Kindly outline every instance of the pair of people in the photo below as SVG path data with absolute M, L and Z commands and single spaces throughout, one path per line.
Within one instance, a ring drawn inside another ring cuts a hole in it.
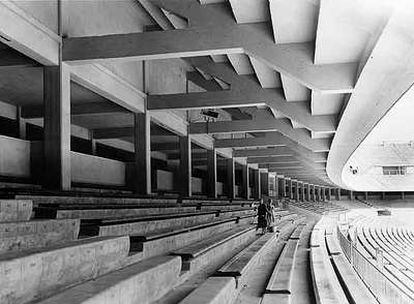
M 262 230 L 262 234 L 266 234 L 266 231 L 273 232 L 274 216 L 273 212 L 273 208 L 271 199 L 267 199 L 266 204 L 262 198 L 258 207 L 257 214 L 258 218 L 257 227 L 257 231 L 260 227 Z

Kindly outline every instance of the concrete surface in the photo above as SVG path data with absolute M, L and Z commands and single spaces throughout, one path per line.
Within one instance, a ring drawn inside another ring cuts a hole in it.
M 251 222 L 253 218 L 247 218 L 245 219 L 241 219 L 237 225 L 235 221 L 228 221 L 201 229 L 193 230 L 178 234 L 147 241 L 142 243 L 144 257 L 149 257 L 170 252 L 188 245 L 192 243 L 206 238 L 215 234 L 220 233 L 229 229 L 233 227 L 241 226 Z
M 121 304 L 148 304 L 158 299 L 176 284 L 180 272 L 181 264 L 181 259 L 178 257 L 167 257 L 158 257 L 140 262 L 101 277 L 76 286 L 46 300 L 39 302 L 39 304 L 53 304 L 57 303 L 66 304 L 100 304 L 104 303 Z
M 39 248 L 48 246 L 53 244 L 62 243 L 68 241 L 76 240 L 78 237 L 80 226 L 79 220 L 73 219 L 66 220 L 49 220 L 0 223 L 0 253 L 24 250 L 32 248 Z
M 20 303 L 26 303 L 37 299 L 42 298 L 63 288 L 86 280 L 91 279 L 118 268 L 127 256 L 129 251 L 129 241 L 128 237 L 120 237 L 118 238 L 95 238 L 73 242 L 45 249 L 39 249 L 17 254 L 9 254 L 2 256 L 0 260 L 1 270 L 0 280 L 2 287 L 0 291 L 0 302 L 5 304 Z
M 108 225 L 102 226 L 99 227 L 99 235 L 103 236 L 118 235 L 144 235 L 157 233 L 162 232 L 168 230 L 172 231 L 178 229 L 206 223 L 218 218 L 214 212 L 210 214 L 204 214 L 171 218 L 156 220 L 158 219 L 153 220 L 149 219 L 145 221 L 140 221 L 128 223 L 110 225 L 108 222 Z
M 211 277 L 202 284 L 185 298 L 180 304 L 218 304 L 231 303 L 236 293 L 236 282 L 234 278 L 230 277 Z
M 19 221 L 27 221 L 30 219 L 32 212 L 32 201 L 28 200 L 0 200 L 0 222 Z

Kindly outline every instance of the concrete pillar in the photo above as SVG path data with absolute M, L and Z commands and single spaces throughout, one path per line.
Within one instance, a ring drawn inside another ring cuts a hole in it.
M 192 193 L 192 172 L 191 149 L 191 135 L 185 136 L 179 136 L 180 159 L 179 170 L 179 180 L 178 182 L 180 195 L 186 197 L 191 197 Z
M 97 144 L 96 146 L 97 142 L 96 141 L 92 136 L 90 140 L 91 147 L 91 151 L 92 155 L 97 155 Z
M 299 183 L 300 182 L 296 181 L 295 182 L 294 198 L 297 202 L 298 201 L 300 200 L 299 195 L 300 191 L 299 193 Z
M 287 195 L 286 188 L 286 180 L 287 179 L 283 178 L 278 179 L 280 180 L 280 188 L 279 190 L 281 198 L 287 197 L 285 196 Z
M 289 179 L 288 182 L 288 197 L 291 199 L 293 199 L 293 183 L 292 179 Z
M 134 113 L 134 127 L 135 159 L 135 173 L 134 184 L 133 186 L 135 193 L 147 195 L 151 193 L 151 157 L 150 134 L 150 115 L 147 113 Z
M 327 200 L 330 201 L 331 201 L 331 188 L 327 188 Z
M 302 181 L 301 186 L 301 201 L 304 202 L 305 200 L 305 185 Z
M 352 190 L 349 190 L 348 194 L 349 196 L 349 200 L 352 200 L 350 201 L 354 200 L 354 195 Z
M 364 192 L 364 200 L 367 201 L 368 201 L 368 192 Z
M 249 189 L 249 168 L 247 164 L 246 165 L 242 165 L 242 197 L 246 199 L 248 199 L 250 198 Z
M 217 198 L 218 194 L 217 193 L 217 156 L 215 148 L 210 150 L 207 150 L 207 185 L 208 197 L 215 198 Z
M 311 186 L 310 184 L 306 184 L 305 199 L 307 201 L 311 201 Z
M 280 195 L 279 194 L 280 190 L 279 187 L 280 189 L 279 184 L 279 179 L 277 175 L 275 175 L 274 180 L 274 196 L 276 199 L 279 198 Z
M 16 109 L 16 118 L 18 130 L 18 134 L 19 138 L 25 140 L 26 138 L 26 123 L 22 118 L 22 108 L 21 106 L 17 106 Z
M 269 194 L 269 180 L 268 173 L 266 172 L 260 172 L 260 180 L 261 192 L 262 196 L 268 196 Z
M 326 200 L 326 188 L 324 187 L 319 188 L 321 189 L 321 199 L 324 203 Z
M 70 87 L 70 73 L 69 69 L 64 63 L 59 66 L 52 66 L 44 67 L 43 81 L 44 83 L 44 178 L 43 183 L 46 188 L 57 190 L 69 190 L 71 187 L 71 156 L 70 154 L 71 146 Z
M 314 187 L 314 185 L 310 185 L 310 201 L 316 201 L 315 185 Z
M 315 186 L 315 191 L 316 201 L 319 201 L 317 202 L 321 201 L 321 195 L 320 188 L 319 186 Z
M 260 177 L 260 173 L 258 169 L 253 169 L 253 178 L 254 176 L 253 185 L 253 194 L 255 199 L 260 199 L 261 197 Z
M 229 158 L 226 160 L 227 164 L 227 195 L 229 199 L 234 199 L 235 197 L 235 165 L 234 158 Z
M 405 192 L 401 192 L 401 199 L 404 200 L 405 198 Z
M 336 200 L 340 201 L 341 199 L 341 189 L 340 188 L 336 188 L 336 194 L 335 192 L 336 198 Z
M 386 195 L 385 192 L 382 192 L 381 195 L 381 199 L 384 200 L 386 199 Z

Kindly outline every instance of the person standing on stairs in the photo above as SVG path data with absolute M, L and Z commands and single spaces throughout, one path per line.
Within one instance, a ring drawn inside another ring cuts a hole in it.
M 263 200 L 264 199 L 261 199 L 258 208 L 257 213 L 258 219 L 257 224 L 256 231 L 259 230 L 260 227 L 262 230 L 261 234 L 264 235 L 266 232 L 268 224 L 267 221 L 268 218 L 267 213 L 267 208 Z
M 267 226 L 267 231 L 272 232 L 274 231 L 274 222 L 275 218 L 274 217 L 272 200 L 269 198 L 266 203 L 266 214 L 267 220 L 266 218 Z

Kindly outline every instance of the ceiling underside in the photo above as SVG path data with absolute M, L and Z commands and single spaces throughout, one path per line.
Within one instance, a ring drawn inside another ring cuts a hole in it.
M 78 38 L 70 36 L 65 42 L 64 61 L 80 63 L 107 60 L 114 63 L 161 59 L 166 60 L 182 60 L 187 67 L 187 80 L 194 86 L 183 93 L 175 94 L 160 92 L 148 96 L 148 110 L 174 111 L 183 117 L 188 115 L 190 134 L 209 134 L 215 137 L 215 148 L 233 148 L 235 157 L 247 157 L 247 162 L 284 176 L 314 184 L 347 187 L 341 182 L 340 172 L 347 160 L 380 118 L 392 105 L 411 79 L 412 74 L 391 94 L 380 92 L 400 81 L 397 73 L 410 70 L 412 41 L 410 11 L 402 12 L 394 1 L 354 0 L 286 0 L 138 0 L 152 32 Z M 100 130 L 100 134 L 111 133 L 126 141 L 134 141 L 129 129 L 133 126 L 133 116 L 124 110 L 107 105 L 97 113 L 83 113 L 81 104 L 92 105 L 109 103 L 103 97 L 72 83 L 72 103 L 76 113 L 71 119 L 74 124 L 93 130 Z M 39 106 L 42 102 L 42 70 L 33 66 L 14 70 L 12 77 L 0 77 L 0 99 L 22 106 Z M 206 124 L 200 114 L 201 109 L 212 109 L 220 114 L 218 120 Z M 155 132 L 153 140 L 164 143 L 177 141 L 175 135 Z M 163 150 L 174 156 L 178 149 Z M 23 90 L 17 89 L 22 82 L 27 84 Z

